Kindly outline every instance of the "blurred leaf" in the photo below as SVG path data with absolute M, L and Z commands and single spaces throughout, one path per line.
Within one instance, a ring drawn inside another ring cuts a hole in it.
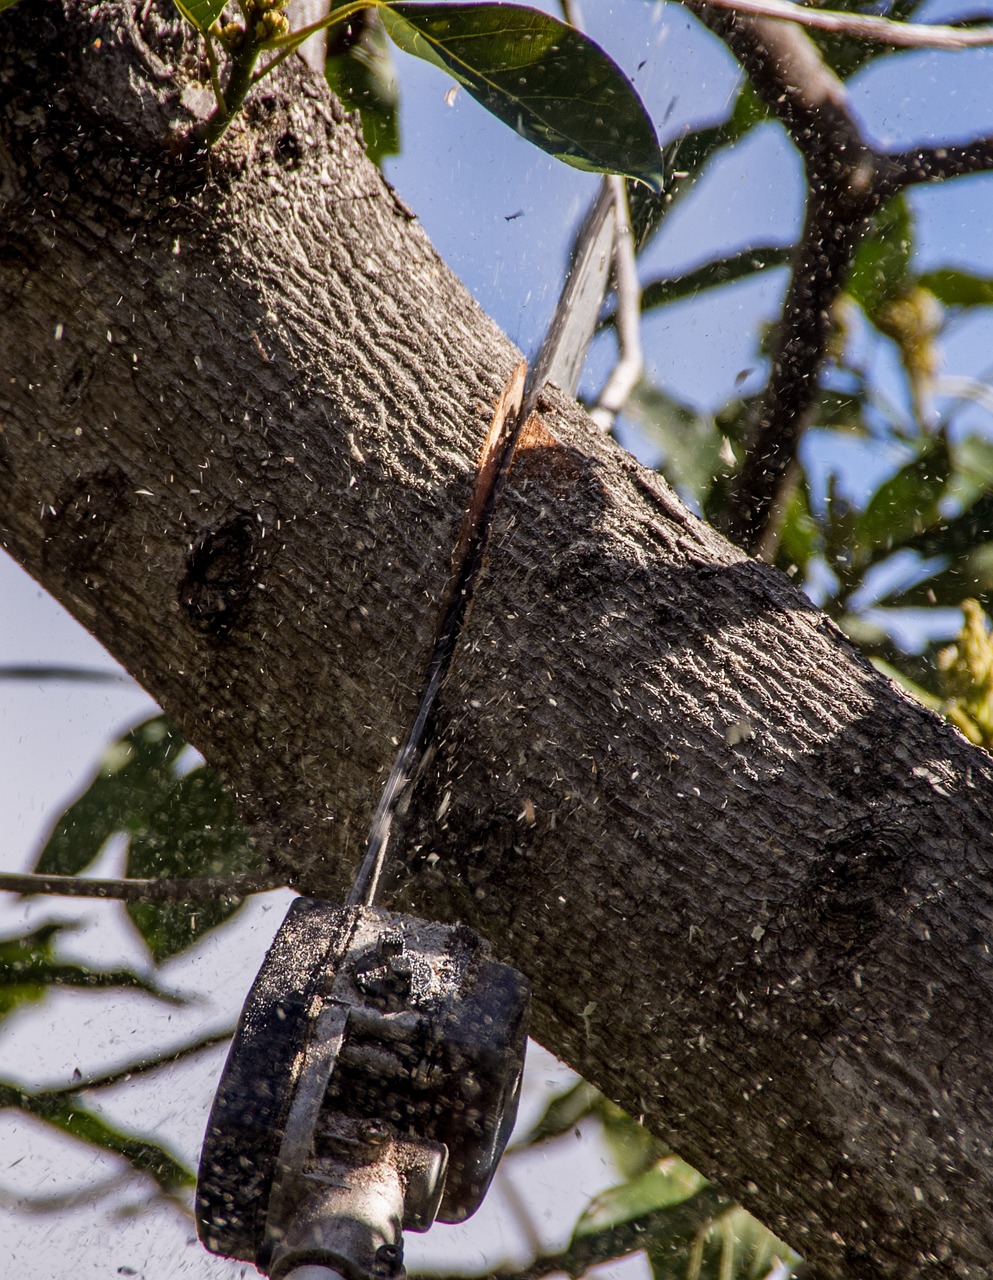
M 260 868 L 263 864 L 235 814 L 233 803 L 206 765 L 180 775 L 177 765 L 187 745 L 165 716 L 155 716 L 130 731 L 106 750 L 93 780 L 57 823 L 34 869 L 43 874 L 76 874 L 92 862 L 110 837 L 121 832 L 127 839 L 126 870 L 132 878 L 189 878 L 218 876 Z M 187 948 L 238 909 L 243 899 L 231 896 L 196 905 L 185 902 L 128 903 L 127 911 L 157 963 Z
M 941 699 L 935 696 L 899 668 L 881 658 L 871 656 L 870 661 L 877 670 L 902 688 L 918 701 L 933 711 L 940 712 L 942 707 Z
M 736 99 L 734 107 L 725 128 L 727 140 L 732 142 L 740 139 L 756 125 L 772 118 L 770 111 L 759 95 L 751 81 L 746 78 L 743 82 Z
M 33 870 L 41 874 L 78 874 L 95 860 L 108 839 L 119 831 L 131 832 L 139 828 L 148 812 L 160 803 L 172 784 L 172 766 L 185 747 L 185 742 L 164 716 L 156 716 L 139 725 L 109 747 L 99 763 L 95 777 L 80 797 L 61 816 L 45 844 Z
M 671 1154 L 664 1144 L 620 1107 L 601 1095 L 597 1108 L 597 1112 L 601 1120 L 603 1136 L 620 1174 L 629 1181 L 638 1177 Z
M 184 17 L 196 28 L 202 32 L 207 32 L 220 16 L 228 0 L 174 0 L 176 7 Z
M 551 1099 L 542 1115 L 524 1138 L 522 1145 L 533 1145 L 572 1131 L 581 1120 L 594 1113 L 602 1095 L 595 1087 L 580 1079 L 569 1088 Z
M 147 815 L 145 825 L 130 838 L 127 860 L 127 875 L 136 878 L 152 877 L 181 878 L 222 876 L 260 866 L 262 862 L 237 819 L 231 799 L 206 767 L 201 766 L 177 780 L 159 808 Z M 127 911 L 157 964 L 192 945 L 204 934 L 231 916 L 244 900 L 233 896 L 193 905 L 185 902 L 127 903 Z
M 1 12 L 12 7 L 20 1 L 18 0 L 0 0 L 0 12 Z
M 625 416 L 639 425 L 664 453 L 663 473 L 672 485 L 701 505 L 713 482 L 714 476 L 721 468 L 724 439 L 711 419 L 682 405 L 657 387 L 642 381 L 634 389 L 625 407 Z
M 731 283 L 767 269 L 788 265 L 793 252 L 792 246 L 764 246 L 741 251 L 723 258 L 710 261 L 679 276 L 656 279 L 645 284 L 642 294 L 642 312 L 649 311 L 682 299 L 693 297 L 705 290 Z M 606 322 L 613 321 L 611 315 Z
M 746 79 L 742 84 L 730 116 L 722 123 L 689 131 L 668 143 L 663 150 L 664 164 L 663 191 L 655 192 L 641 184 L 632 184 L 628 194 L 630 215 L 636 245 L 639 250 L 648 243 L 679 199 L 692 188 L 707 162 L 722 148 L 731 146 L 742 137 L 756 124 L 769 118 L 767 110 Z
M 902 195 L 890 202 L 872 221 L 855 256 L 845 288 L 846 293 L 858 302 L 872 322 L 882 304 L 903 292 L 908 284 L 913 232 L 909 205 Z
M 823 541 L 818 523 L 811 511 L 809 491 L 806 476 L 802 476 L 793 484 L 781 523 L 778 552 L 778 563 L 785 571 L 795 566 L 805 577 L 810 560 L 822 553 Z
M 82 989 L 124 989 L 139 990 L 173 1003 L 179 1002 L 177 997 L 158 988 L 153 982 L 130 970 L 124 969 L 109 970 L 95 969 L 80 963 L 57 960 L 55 953 L 55 943 L 61 933 L 77 926 L 64 922 L 49 922 L 25 934 L 0 940 L 0 1020 L 22 1004 L 41 1000 L 56 987 L 65 986 Z
M 970 552 L 957 556 L 930 577 L 887 597 L 887 605 L 896 609 L 923 607 L 958 608 L 963 598 L 973 597 L 990 602 L 993 598 L 993 541 L 987 541 Z
M 953 473 L 945 497 L 945 509 L 950 506 L 961 512 L 966 511 L 983 496 L 993 490 L 993 440 L 973 433 L 954 441 L 951 446 L 953 465 Z M 993 533 L 993 529 L 987 528 L 986 534 Z
M 628 202 L 636 247 L 640 250 L 650 241 L 680 198 L 692 189 L 708 161 L 723 148 L 732 146 L 757 124 L 769 118 L 769 113 L 746 79 L 742 84 L 730 116 L 722 123 L 692 130 L 670 141 L 663 150 L 664 167 L 663 190 L 656 192 L 641 184 L 629 184 Z
M 693 1276 L 697 1280 L 764 1280 L 778 1263 L 785 1262 L 793 1269 L 800 1264 L 800 1257 L 742 1208 L 737 1207 L 719 1215 L 697 1233 L 688 1249 L 680 1240 L 650 1248 L 648 1254 L 655 1280 L 682 1280 L 686 1276 Z
M 990 749 L 993 745 L 993 641 L 990 634 L 990 621 L 976 599 L 964 599 L 962 603 L 963 625 L 953 644 L 942 649 L 937 656 L 937 664 L 945 697 L 943 712 L 974 744 Z
M 816 397 L 812 417 L 812 426 L 827 430 L 844 432 L 849 434 L 864 435 L 868 434 L 865 418 L 865 404 L 862 394 L 839 391 L 829 388 L 821 388 Z
M 855 522 L 852 535 L 854 551 L 889 550 L 905 543 L 908 537 L 931 527 L 941 520 L 940 501 L 946 491 L 952 471 L 952 457 L 946 441 L 942 436 L 924 443 L 917 456 L 877 489 L 866 508 Z
M 706 1179 L 677 1157 L 669 1156 L 625 1183 L 604 1191 L 592 1199 L 577 1222 L 573 1235 L 575 1239 L 683 1202 L 695 1194 L 706 1185 Z
M 427 60 L 453 76 L 480 103 L 534 145 L 576 167 L 601 172 L 622 173 L 658 190 L 662 183 L 662 159 L 653 124 L 627 77 L 602 49 L 577 30 L 538 10 L 500 4 L 441 4 L 401 3 L 379 8 L 386 31 L 400 49 Z
M 920 285 L 927 289 L 944 305 L 960 307 L 993 306 L 993 277 L 984 277 L 975 275 L 956 269 L 947 268 L 923 273 L 918 278 Z
M 386 33 L 375 9 L 371 8 L 356 13 L 345 22 L 329 27 L 325 71 L 327 82 L 346 108 L 360 112 L 367 154 L 378 166 L 386 156 L 398 154 L 400 150 L 398 113 L 399 87 Z
M 111 1124 L 83 1103 L 76 1094 L 68 1095 L 63 1091 L 33 1093 L 13 1084 L 0 1081 L 0 1108 L 11 1107 L 25 1111 L 55 1128 L 90 1145 L 120 1156 L 126 1160 L 136 1172 L 150 1176 L 166 1194 L 172 1194 L 195 1183 L 195 1174 L 160 1144 L 127 1132 Z
M 898 295 L 881 301 L 871 317 L 878 330 L 895 343 L 908 378 L 918 423 L 924 423 L 934 379 L 940 366 L 940 354 L 937 343 L 944 317 L 943 309 L 933 293 L 919 285 L 909 284 Z

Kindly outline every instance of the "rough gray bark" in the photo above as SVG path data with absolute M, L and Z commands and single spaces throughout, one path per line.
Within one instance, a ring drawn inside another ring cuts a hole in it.
M 536 1037 L 637 1114 L 833 1277 L 986 1277 L 993 1254 L 991 1133 L 991 767 L 986 757 L 875 673 L 783 577 L 742 555 L 686 512 L 660 481 L 595 433 L 577 407 L 551 396 L 542 433 L 522 446 L 438 717 L 438 742 L 408 814 L 409 903 L 477 925 L 535 982 Z M 140 25 L 127 5 L 22 5 L 0 23 L 0 177 L 2 181 L 0 522 L 3 544 L 141 680 L 229 783 L 269 858 L 309 892 L 339 895 L 357 859 L 381 782 L 416 700 L 489 413 L 518 355 L 437 259 L 416 221 L 363 158 L 354 127 L 300 67 L 286 67 L 207 163 L 183 150 L 184 133 L 206 104 L 190 43 L 153 10 Z

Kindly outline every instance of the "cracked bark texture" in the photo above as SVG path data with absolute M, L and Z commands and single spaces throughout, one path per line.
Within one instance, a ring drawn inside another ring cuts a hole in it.
M 521 447 L 436 721 L 437 739 L 405 820 L 409 868 L 400 903 L 479 927 L 536 985 L 535 1036 L 637 1115 L 805 1254 L 824 1277 L 987 1277 L 993 1249 L 991 962 L 993 769 L 985 756 L 877 674 L 783 576 L 743 555 L 684 510 L 662 482 L 600 436 L 576 406 L 551 393 L 542 430 Z M 70 3 L 14 8 L 0 26 L 0 159 L 3 203 L 0 416 L 0 533 L 4 546 L 130 669 L 225 779 L 268 858 L 304 891 L 337 897 L 355 866 L 382 780 L 418 698 L 454 546 L 493 404 L 519 356 L 435 255 L 415 219 L 363 157 L 354 125 L 300 65 L 286 65 L 207 161 L 185 153 L 184 136 L 210 103 L 196 77 L 196 50 L 166 10 Z

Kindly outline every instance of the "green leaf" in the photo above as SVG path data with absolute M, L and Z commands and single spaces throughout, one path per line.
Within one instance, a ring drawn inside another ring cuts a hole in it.
M 631 1180 L 607 1190 L 594 1197 L 583 1212 L 574 1229 L 573 1238 L 577 1239 L 618 1225 L 626 1221 L 682 1203 L 694 1195 L 706 1185 L 706 1179 L 677 1157 L 669 1156 Z
M 927 289 L 944 305 L 962 307 L 993 306 L 993 277 L 978 276 L 957 269 L 946 268 L 922 273 L 918 279 L 921 286 Z
M 222 876 L 260 866 L 259 856 L 237 819 L 231 799 L 204 765 L 177 779 L 157 809 L 147 815 L 144 826 L 130 838 L 127 860 L 127 875 L 137 878 L 154 877 L 181 878 Z M 231 916 L 241 906 L 243 899 L 233 897 L 204 902 L 127 903 L 127 913 L 158 963 L 188 948 L 210 930 Z
M 174 0 L 177 9 L 196 29 L 203 33 L 207 32 L 220 16 L 224 9 L 227 0 Z
M 811 511 L 808 483 L 805 476 L 801 476 L 791 490 L 782 521 L 776 562 L 783 570 L 789 570 L 794 566 L 804 575 L 810 561 L 822 552 L 823 544 L 818 524 Z
M 523 1140 L 522 1145 L 533 1145 L 559 1136 L 572 1130 L 584 1119 L 594 1113 L 602 1095 L 595 1087 L 580 1079 L 568 1089 L 552 1098 L 544 1112 Z
M 913 232 L 909 205 L 902 195 L 888 204 L 872 221 L 854 258 L 845 290 L 863 309 L 871 320 L 882 304 L 897 296 L 907 288 L 910 280 L 909 269 Z
M 973 433 L 954 442 L 952 446 L 953 474 L 946 496 L 961 511 L 968 510 L 979 498 L 993 490 L 993 440 Z
M 61 961 L 55 957 L 55 943 L 62 932 L 76 926 L 63 922 L 49 922 L 28 933 L 0 940 L 0 1020 L 23 1004 L 41 1000 L 56 987 L 65 986 L 81 989 L 124 989 L 139 990 L 173 1003 L 182 1003 L 177 997 L 158 988 L 154 983 L 131 970 L 122 969 L 112 970 L 95 969 L 80 963 Z
M 671 1154 L 662 1142 L 618 1106 L 601 1096 L 597 1109 L 602 1124 L 603 1136 L 620 1174 L 630 1182 Z
M 639 249 L 648 243 L 679 199 L 692 188 L 707 162 L 721 149 L 732 145 L 758 123 L 768 118 L 768 111 L 745 79 L 729 119 L 719 124 L 690 131 L 666 145 L 663 152 L 665 165 L 664 192 L 658 193 L 641 184 L 635 184 L 628 194 L 630 213 L 635 242 Z
M 767 269 L 788 265 L 793 253 L 793 246 L 764 246 L 740 251 L 722 258 L 713 260 L 679 276 L 657 279 L 646 283 L 642 293 L 642 312 L 652 310 L 686 298 L 694 297 L 704 290 L 728 284 Z M 614 316 L 608 316 L 606 323 L 611 322 Z
M 987 540 L 973 550 L 957 556 L 954 561 L 931 576 L 900 592 L 895 592 L 887 598 L 887 604 L 893 608 L 947 607 L 956 609 L 966 597 L 974 597 L 988 601 L 993 599 L 993 543 L 988 540 L 988 525 Z
M 946 491 L 952 471 L 952 456 L 943 436 L 925 443 L 917 456 L 878 488 L 865 509 L 854 522 L 852 548 L 854 552 L 872 552 L 878 549 L 890 550 L 905 543 L 909 537 L 933 526 L 941 519 L 939 504 Z
M 717 1216 L 703 1229 L 696 1234 L 689 1247 L 678 1237 L 659 1246 L 653 1242 L 647 1253 L 655 1276 L 658 1280 L 671 1280 L 692 1274 L 698 1280 L 765 1280 L 778 1263 L 785 1262 L 795 1268 L 800 1262 L 799 1256 L 743 1209 L 738 1207 Z
M 180 776 L 178 768 L 186 743 L 165 716 L 155 716 L 132 730 L 107 749 L 89 786 L 58 821 L 35 867 L 42 874 L 77 874 L 95 859 L 108 839 L 119 832 L 127 837 L 126 873 L 133 878 L 189 878 L 219 876 L 262 867 L 260 858 L 236 817 L 232 801 L 205 765 Z M 157 963 L 183 950 L 236 911 L 243 899 L 234 896 L 196 905 L 184 902 L 130 903 L 126 909 Z
M 346 108 L 360 112 L 367 154 L 379 166 L 386 156 L 398 154 L 400 150 L 398 113 L 399 89 L 389 44 L 382 22 L 374 7 L 359 12 L 346 21 L 329 27 L 325 73 L 327 82 Z
M 149 1139 L 128 1133 L 110 1123 L 82 1102 L 78 1095 L 67 1096 L 64 1091 L 33 1093 L 8 1082 L 0 1082 L 0 1107 L 15 1107 L 32 1115 L 62 1132 L 90 1145 L 108 1151 L 125 1159 L 136 1172 L 149 1176 L 169 1195 L 195 1184 L 195 1174 L 163 1146 Z
M 724 439 L 711 418 L 683 406 L 657 387 L 643 381 L 636 386 L 625 407 L 625 416 L 640 426 L 652 440 L 658 443 L 664 454 L 663 473 L 675 488 L 701 505 L 722 465 L 722 451 Z
M 385 28 L 398 47 L 436 65 L 454 77 L 480 103 L 534 145 L 580 169 L 625 174 L 659 191 L 662 179 L 662 159 L 654 127 L 638 95 L 620 68 L 590 38 L 547 14 L 528 8 L 496 3 L 469 4 L 396 3 L 379 8 Z
M 95 776 L 81 796 L 61 816 L 47 840 L 34 869 L 41 874 L 78 874 L 94 861 L 109 838 L 119 831 L 129 832 L 139 828 L 146 814 L 159 805 L 173 784 L 172 766 L 187 744 L 164 716 L 156 716 L 139 725 L 110 746 L 101 759 Z

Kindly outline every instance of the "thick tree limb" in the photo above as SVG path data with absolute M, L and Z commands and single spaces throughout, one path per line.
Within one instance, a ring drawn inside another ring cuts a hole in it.
M 832 1277 L 985 1279 L 992 1254 L 993 962 L 991 958 L 993 765 L 963 739 L 876 674 L 783 577 L 737 553 L 559 396 L 549 395 L 540 427 L 522 443 L 436 722 L 436 746 L 406 818 L 410 906 L 477 925 L 535 981 L 535 1035 L 631 1110 Z M 418 226 L 364 158 L 352 127 L 322 88 L 287 63 L 207 165 L 180 157 L 182 134 L 210 104 L 184 36 L 162 15 L 130 31 L 109 3 L 13 8 L 0 26 L 0 157 L 5 237 L 0 267 L 0 341 L 8 359 L 0 389 L 0 535 L 5 546 L 100 638 L 157 699 L 226 780 L 272 864 L 309 892 L 338 895 L 352 872 L 382 780 L 417 699 L 455 544 L 493 404 L 519 356 L 438 260 Z

